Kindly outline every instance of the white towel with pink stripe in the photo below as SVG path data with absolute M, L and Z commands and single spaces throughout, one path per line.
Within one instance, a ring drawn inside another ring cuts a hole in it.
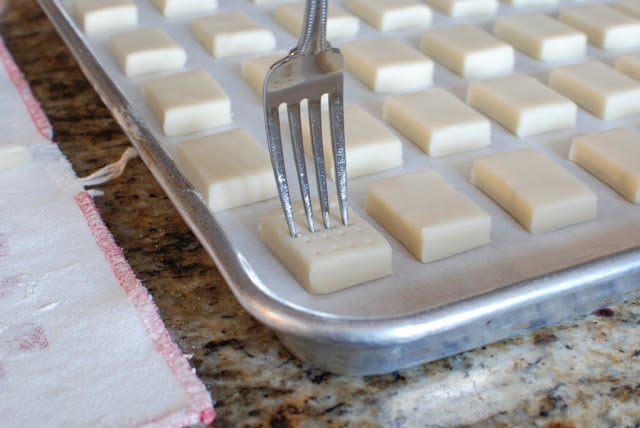
M 149 294 L 136 277 L 102 220 L 90 196 L 84 189 L 65 158 L 51 139 L 51 126 L 0 38 L 0 145 L 17 145 L 28 150 L 32 158 L 0 172 L 0 425 L 9 427 L 30 426 L 138 427 L 143 426 L 176 427 L 198 423 L 211 423 L 214 417 L 211 397 L 169 335 Z

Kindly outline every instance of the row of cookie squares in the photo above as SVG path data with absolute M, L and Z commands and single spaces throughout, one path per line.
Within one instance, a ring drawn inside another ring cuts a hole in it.
M 139 19 L 139 10 L 135 0 L 73 0 L 71 4 L 71 12 L 75 20 L 86 34 L 90 34 L 120 29 L 135 26 Z M 218 6 L 218 0 L 144 0 L 150 2 L 165 16 L 187 15 L 214 12 Z
M 244 129 L 233 129 L 208 136 L 179 142 L 176 147 L 176 162 L 179 168 L 202 195 L 211 210 L 216 211 L 256 202 L 276 196 L 276 190 L 270 158 L 264 145 L 254 136 Z M 347 170 L 348 177 L 352 178 L 393 168 L 402 165 L 402 144 L 398 137 L 370 114 L 359 106 L 346 106 L 344 110 L 345 119 L 346 155 L 348 159 Z M 328 178 L 335 179 L 331 137 L 327 112 L 322 112 L 323 152 Z M 309 158 L 313 159 L 311 139 L 308 125 L 303 124 L 303 136 L 304 150 Z M 305 117 L 302 122 L 308 121 Z
M 133 76 L 176 69 L 183 67 L 187 60 L 187 54 L 184 48 L 173 39 L 165 30 L 155 27 L 150 27 L 121 32 L 111 36 L 109 43 L 110 51 L 126 76 Z M 276 45 L 276 40 L 273 34 L 260 26 L 245 14 L 241 12 L 228 12 L 201 18 L 193 22 L 192 31 L 194 35 L 205 49 L 215 58 L 225 58 L 235 56 L 268 52 L 274 49 Z
M 374 181 L 367 189 L 365 208 L 368 214 L 411 253 L 419 262 L 429 263 L 483 246 L 491 243 L 492 217 L 468 196 L 454 187 L 441 175 L 433 170 L 428 169 Z M 474 162 L 471 181 L 513 217 L 530 233 L 540 233 L 594 219 L 597 214 L 597 195 L 584 184 L 546 155 L 532 150 L 519 150 L 482 157 Z M 301 235 L 297 237 L 289 236 L 282 213 L 277 209 L 264 216 L 261 225 L 261 238 L 267 246 L 308 291 L 315 293 L 326 293 L 390 274 L 391 251 L 388 244 L 358 216 L 353 215 L 353 223 L 343 227 L 336 217 L 336 228 L 310 233 L 300 224 Z M 363 261 L 362 257 L 371 257 L 377 269 L 368 276 L 357 270 L 346 275 L 350 267 L 342 264 L 347 258 L 354 269 Z M 295 210 L 299 218 L 304 218 L 301 206 Z

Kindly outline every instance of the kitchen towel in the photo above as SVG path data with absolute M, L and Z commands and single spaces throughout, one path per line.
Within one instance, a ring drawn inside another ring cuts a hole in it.
M 167 427 L 212 422 L 215 416 L 211 397 L 169 335 L 148 292 L 137 278 L 102 220 L 90 194 L 85 190 L 66 159 L 52 139 L 52 128 L 0 37 L 0 143 L 25 146 L 32 159 L 0 172 L 0 426 L 98 426 Z

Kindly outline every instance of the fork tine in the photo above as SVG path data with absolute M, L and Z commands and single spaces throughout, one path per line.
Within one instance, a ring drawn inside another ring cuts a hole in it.
M 278 107 L 267 109 L 265 113 L 268 146 L 282 208 L 285 215 L 287 225 L 291 236 L 295 238 L 296 232 L 293 211 L 286 174 L 284 158 L 281 138 L 280 119 Z
M 340 211 L 343 225 L 348 225 L 347 181 L 346 164 L 346 153 L 344 127 L 343 99 L 342 90 L 338 92 L 330 94 L 329 99 L 329 107 L 331 135 L 335 169 L 336 185 Z
M 319 98 L 318 99 L 308 100 L 308 109 L 312 148 L 315 165 L 319 199 L 325 228 L 331 228 L 329 204 L 325 163 L 324 159 L 321 120 L 321 102 Z
M 300 107 L 300 103 L 292 103 L 287 105 L 288 116 L 294 157 L 301 195 L 306 215 L 308 226 L 310 232 L 315 232 L 309 184 L 303 147 L 302 136 L 302 129 Z

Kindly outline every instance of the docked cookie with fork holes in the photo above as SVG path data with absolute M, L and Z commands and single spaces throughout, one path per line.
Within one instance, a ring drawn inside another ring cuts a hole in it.
M 309 231 L 306 223 L 302 203 L 294 204 L 298 232 L 298 237 L 291 237 L 281 209 L 279 208 L 268 213 L 263 217 L 260 228 L 260 233 L 262 241 L 307 291 L 314 294 L 327 294 L 392 274 L 392 250 L 386 239 L 362 218 L 350 210 L 349 215 L 349 224 L 345 227 L 340 220 L 336 201 L 331 201 L 331 208 L 334 227 L 328 229 L 319 227 L 314 233 Z

